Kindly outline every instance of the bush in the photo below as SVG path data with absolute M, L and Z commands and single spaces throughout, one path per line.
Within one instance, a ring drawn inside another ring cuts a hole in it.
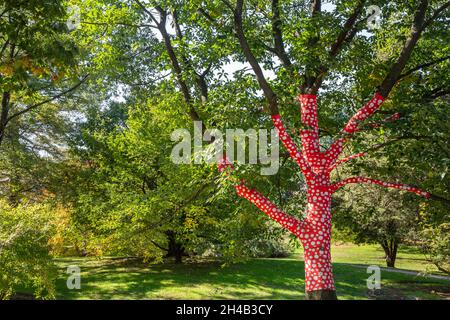
M 54 287 L 55 271 L 55 267 L 49 254 L 48 242 L 53 232 L 53 227 L 50 221 L 50 207 L 40 204 L 21 204 L 15 207 L 12 207 L 3 201 L 0 201 L 0 299 L 9 299 L 13 294 L 19 290 L 33 291 L 34 295 L 38 298 L 53 298 L 55 292 Z
M 450 274 L 450 223 L 444 223 L 437 226 L 429 226 L 425 228 L 421 233 L 421 235 L 424 240 L 422 246 L 422 248 L 427 256 L 428 260 L 434 264 L 439 270 L 447 274 Z
M 279 239 L 255 239 L 248 241 L 249 255 L 252 257 L 280 258 L 287 257 L 292 253 L 292 246 L 288 242 L 281 238 Z

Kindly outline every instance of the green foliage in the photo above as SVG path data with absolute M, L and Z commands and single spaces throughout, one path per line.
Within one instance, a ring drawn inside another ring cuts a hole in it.
M 423 238 L 422 246 L 425 252 L 428 254 L 429 258 L 428 259 L 441 271 L 450 274 L 450 260 L 449 262 L 450 252 L 449 246 L 450 240 L 450 223 L 443 223 L 436 226 L 430 225 L 422 230 L 421 234 L 422 240 Z
M 53 233 L 53 226 L 51 212 L 51 207 L 44 205 L 23 203 L 13 208 L 2 200 L 0 203 L 0 299 L 7 299 L 12 295 L 19 290 L 27 290 L 32 291 L 35 296 L 39 298 L 53 298 L 55 294 L 54 281 L 56 274 L 52 258 L 49 254 L 49 249 L 48 242 Z
M 172 161 L 171 154 L 172 148 L 179 141 L 171 141 L 171 133 L 176 129 L 184 128 L 193 134 L 193 125 L 183 112 L 183 104 L 178 95 L 166 94 L 146 101 L 141 105 L 114 103 L 100 111 L 94 107 L 90 109 L 88 121 L 82 124 L 72 142 L 75 162 L 66 162 L 62 169 L 59 183 L 55 182 L 54 192 L 73 208 L 72 217 L 74 228 L 83 236 L 85 253 L 90 255 L 105 254 L 117 254 L 136 255 L 151 261 L 160 261 L 174 241 L 186 253 L 192 256 L 215 256 L 227 261 L 245 258 L 250 255 L 275 255 L 288 249 L 276 243 L 277 232 L 265 230 L 265 221 L 254 208 L 245 203 L 241 209 L 239 203 L 230 203 L 227 195 L 217 191 L 218 175 L 215 164 L 177 164 Z
M 396 190 L 387 190 L 373 186 L 361 186 L 359 187 L 354 187 L 344 193 L 342 191 L 336 199 L 336 207 L 334 207 L 334 220 L 335 226 L 345 234 L 349 235 L 352 240 L 357 243 L 382 243 L 388 241 L 394 240 L 398 243 L 403 243 L 414 230 L 417 223 L 419 204 L 417 200 L 414 196 L 402 194 Z

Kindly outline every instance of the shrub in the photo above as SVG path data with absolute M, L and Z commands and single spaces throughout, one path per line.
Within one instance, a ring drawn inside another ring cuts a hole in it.
M 423 249 L 429 261 L 433 263 L 439 270 L 447 274 L 450 274 L 450 223 L 444 223 L 437 226 L 428 226 L 420 233 L 424 240 L 422 245 L 422 249 Z
M 53 232 L 53 228 L 50 218 L 51 207 L 41 204 L 21 204 L 13 208 L 4 201 L 0 201 L 0 299 L 8 299 L 19 290 L 33 291 L 34 295 L 38 298 L 54 298 L 54 291 L 55 267 L 49 254 L 48 241 Z

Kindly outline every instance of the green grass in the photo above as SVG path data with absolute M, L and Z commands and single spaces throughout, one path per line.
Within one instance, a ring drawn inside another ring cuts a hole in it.
M 219 263 L 189 263 L 181 265 L 170 264 L 146 265 L 129 260 L 85 258 L 64 258 L 56 259 L 60 272 L 57 289 L 59 299 L 304 299 L 304 267 L 297 254 L 285 259 L 256 259 L 222 268 Z M 368 275 L 365 269 L 353 266 L 349 263 L 380 264 L 382 255 L 374 246 L 361 247 L 345 245 L 333 247 L 335 281 L 340 299 L 369 299 L 366 283 Z M 382 271 L 382 284 L 381 297 L 387 299 L 440 299 L 448 297 L 450 292 L 450 281 L 432 279 Z M 78 265 L 81 269 L 82 286 L 80 290 L 68 290 L 66 286 L 66 268 L 70 265 Z M 403 265 L 415 269 L 424 267 L 425 263 L 417 252 L 402 251 L 400 255 Z
M 386 263 L 384 259 L 384 252 L 380 246 L 376 245 L 365 245 L 343 244 L 332 246 L 332 257 L 334 262 L 352 263 L 357 264 L 377 265 L 385 267 Z M 422 253 L 416 248 L 402 246 L 404 247 L 400 247 L 395 266 L 399 269 L 403 269 L 429 273 L 445 275 L 445 274 L 441 272 L 432 264 L 427 261 Z

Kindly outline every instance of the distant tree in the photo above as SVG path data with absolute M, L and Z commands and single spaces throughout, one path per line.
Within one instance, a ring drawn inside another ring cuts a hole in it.
M 230 202 L 226 194 L 219 193 L 216 187 L 217 176 L 209 165 L 174 164 L 171 157 L 172 142 L 170 133 L 179 128 L 193 129 L 189 117 L 179 110 L 178 106 L 182 101 L 178 93 L 163 93 L 157 98 L 148 98 L 144 101 L 124 103 L 111 103 L 106 107 L 100 108 L 91 101 L 84 122 L 78 124 L 71 135 L 70 157 L 60 163 L 49 190 L 71 211 L 71 224 L 78 235 L 77 245 L 81 253 L 90 255 L 105 254 L 130 254 L 156 261 L 164 257 L 172 258 L 180 264 L 186 256 L 196 257 L 204 255 L 218 257 L 225 261 L 238 260 L 253 255 L 284 254 L 284 247 L 278 239 L 279 230 L 266 228 L 264 219 L 257 216 L 249 216 Z
M 386 264 L 389 267 L 395 267 L 399 245 L 408 243 L 418 229 L 419 215 L 419 206 L 417 202 L 412 199 L 410 195 L 403 195 L 394 191 L 390 191 L 368 186 L 368 187 L 358 187 L 351 191 L 346 192 L 343 196 L 336 198 L 334 210 L 334 224 L 340 232 L 348 234 L 350 239 L 357 243 L 377 243 L 384 249 Z
M 429 261 L 433 263 L 437 268 L 439 270 L 447 274 L 450 274 L 450 251 L 449 247 L 450 237 L 450 225 L 447 221 L 442 223 L 436 224 L 428 223 L 424 225 L 421 231 L 420 235 L 421 243 L 420 241 L 421 246 Z

